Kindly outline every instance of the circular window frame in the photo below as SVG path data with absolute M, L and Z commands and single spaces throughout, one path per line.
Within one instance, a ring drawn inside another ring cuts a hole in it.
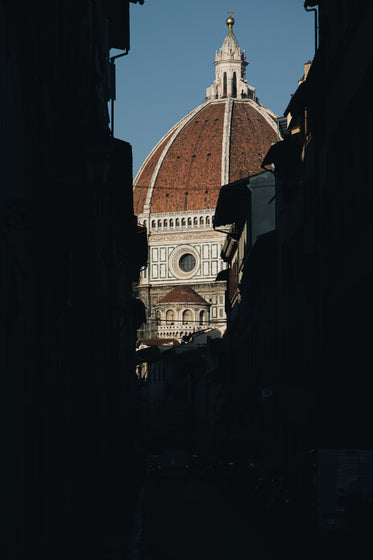
M 170 256 L 169 261 L 170 270 L 174 277 L 178 279 L 188 279 L 194 276 L 197 272 L 199 268 L 200 264 L 200 259 L 198 251 L 193 247 L 189 245 L 184 245 L 178 247 L 174 249 Z M 195 260 L 195 266 L 192 271 L 187 272 L 183 271 L 179 266 L 179 262 L 182 256 L 187 254 L 191 254 Z

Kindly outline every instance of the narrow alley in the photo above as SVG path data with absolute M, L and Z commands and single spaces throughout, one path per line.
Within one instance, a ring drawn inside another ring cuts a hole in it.
M 372 369 L 373 263 L 373 191 L 370 175 L 372 115 L 371 106 L 373 3 L 342 0 L 237 1 L 233 12 L 224 1 L 78 0 L 0 1 L 0 60 L 2 108 L 0 135 L 0 474 L 3 485 L 0 560 L 278 560 L 337 560 L 344 555 L 359 560 L 370 554 L 373 519 Z
M 144 481 L 143 496 L 137 514 L 138 547 L 128 550 L 127 560 L 170 560 L 245 559 L 249 558 L 270 559 L 280 556 L 297 559 L 328 558 L 348 553 L 354 554 L 363 549 L 361 541 L 352 535 L 324 534 L 317 533 L 315 526 L 300 516 L 296 509 L 286 510 L 292 505 L 282 504 L 266 507 L 264 496 L 254 496 L 248 479 L 246 486 L 241 477 L 238 488 L 233 474 L 207 472 L 201 468 L 192 472 L 162 475 L 160 471 L 148 471 Z

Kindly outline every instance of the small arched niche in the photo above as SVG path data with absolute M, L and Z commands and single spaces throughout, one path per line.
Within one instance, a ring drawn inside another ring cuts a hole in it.
M 175 315 L 173 310 L 168 310 L 166 313 L 166 324 L 171 325 L 175 324 L 174 323 Z
M 188 309 L 187 309 L 183 311 L 182 319 L 183 323 L 183 324 L 187 324 L 192 322 L 193 318 L 192 313 L 192 311 Z

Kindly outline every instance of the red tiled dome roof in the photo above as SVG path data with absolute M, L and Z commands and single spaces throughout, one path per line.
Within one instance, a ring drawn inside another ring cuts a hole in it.
M 145 338 L 139 340 L 138 345 L 142 344 L 148 346 L 160 346 L 165 345 L 180 346 L 180 342 L 174 338 Z
M 208 305 L 208 303 L 198 294 L 190 287 L 185 285 L 177 286 L 174 288 L 167 294 L 163 297 L 159 299 L 158 304 L 168 303 L 194 303 Z
M 229 99 L 208 100 L 178 123 L 162 138 L 149 155 L 140 169 L 134 181 L 134 210 L 137 215 L 143 212 L 145 203 L 149 203 L 151 213 L 205 209 L 206 207 L 215 208 L 221 185 L 261 172 L 261 162 L 272 143 L 280 140 L 274 113 L 250 99 Z

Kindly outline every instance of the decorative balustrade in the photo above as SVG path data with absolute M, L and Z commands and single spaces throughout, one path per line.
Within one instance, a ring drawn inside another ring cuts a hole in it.
M 171 324 L 167 325 L 167 324 L 157 327 L 158 336 L 161 338 L 172 338 L 181 339 L 185 335 L 191 334 L 191 333 L 203 330 L 206 328 L 206 325 L 198 325 L 184 324 L 180 323 L 175 325 Z

